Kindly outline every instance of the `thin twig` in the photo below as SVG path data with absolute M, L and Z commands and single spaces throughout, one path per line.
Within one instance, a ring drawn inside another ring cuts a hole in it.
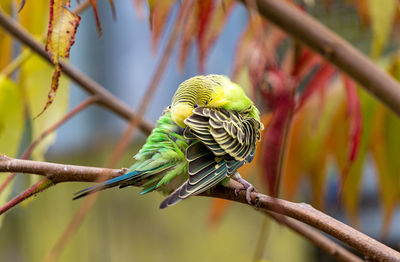
M 55 123 L 47 129 L 38 137 L 33 141 L 20 157 L 22 159 L 28 159 L 30 156 L 32 152 L 41 141 L 54 131 L 60 126 L 77 114 L 86 108 L 90 105 L 94 103 L 98 100 L 97 96 L 91 96 L 79 104 L 68 113 L 61 119 L 57 122 Z M 10 173 L 9 175 L 3 182 L 0 186 L 0 195 L 6 187 L 13 179 L 16 175 L 16 173 Z
M 68 63 L 61 62 L 61 65 L 65 74 L 89 93 L 93 95 L 97 95 L 99 98 L 98 103 L 118 115 L 126 119 L 130 119 L 137 116 L 133 110 L 127 105 L 89 77 L 85 75 Z M 52 64 L 51 58 L 44 49 L 44 46 L 35 39 L 23 28 L 11 18 L 0 8 L 0 26 L 4 28 L 7 32 L 31 49 L 47 61 Z M 142 131 L 149 135 L 154 126 L 149 122 L 142 118 L 139 125 Z
M 251 193 L 252 206 L 261 211 L 272 211 L 282 215 L 291 217 L 316 228 L 330 235 L 347 244 L 357 250 L 369 259 L 380 261 L 400 261 L 400 253 L 390 248 L 370 237 L 339 221 L 315 209 L 310 205 L 303 203 L 296 203 L 276 198 L 271 197 L 258 193 Z M 0 154 L 0 172 L 13 172 L 32 173 L 46 176 L 49 179 L 55 184 L 63 182 L 92 182 L 98 180 L 99 176 L 103 179 L 108 179 L 116 177 L 124 173 L 125 169 L 112 169 L 92 167 L 58 164 L 45 162 L 15 159 Z M 204 196 L 221 198 L 250 205 L 246 199 L 246 191 L 238 183 L 232 182 L 226 187 L 222 186 L 218 186 L 206 193 L 200 194 Z M 235 192 L 240 189 L 239 193 Z
M 394 112 L 400 116 L 400 84 L 388 74 L 381 69 L 376 65 L 367 57 L 342 38 L 319 22 L 298 8 L 284 1 L 270 0 L 256 0 L 258 9 L 261 15 L 301 42 L 310 47 L 359 83 L 367 90 L 390 108 Z M 247 0 L 240 0 L 246 4 Z
M 21 202 L 38 193 L 43 191 L 48 188 L 52 186 L 53 184 L 50 180 L 45 177 L 40 180 L 40 181 L 36 183 L 20 194 L 8 202 L 4 205 L 0 207 L 0 215 L 1 215 L 10 209 L 21 203 Z

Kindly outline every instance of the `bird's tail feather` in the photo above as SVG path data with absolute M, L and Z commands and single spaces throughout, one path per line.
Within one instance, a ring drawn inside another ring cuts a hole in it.
M 102 190 L 120 185 L 121 185 L 121 182 L 128 181 L 140 174 L 143 172 L 137 171 L 133 171 L 131 172 L 123 175 L 109 180 L 91 187 L 82 190 L 74 194 L 76 196 L 72 199 L 74 200 Z

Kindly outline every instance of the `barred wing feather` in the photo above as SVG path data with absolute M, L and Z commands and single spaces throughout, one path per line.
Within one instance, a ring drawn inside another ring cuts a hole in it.
M 185 120 L 186 128 L 184 132 L 184 137 L 192 141 L 186 151 L 186 159 L 188 162 L 188 167 L 189 179 L 161 203 L 160 208 L 164 208 L 174 204 L 181 200 L 193 195 L 199 194 L 205 191 L 219 183 L 226 178 L 235 174 L 238 168 L 247 162 L 251 162 L 254 157 L 256 143 L 260 138 L 261 123 L 257 120 L 247 116 L 246 112 L 236 112 L 223 109 L 217 109 L 201 107 L 193 109 L 193 114 Z

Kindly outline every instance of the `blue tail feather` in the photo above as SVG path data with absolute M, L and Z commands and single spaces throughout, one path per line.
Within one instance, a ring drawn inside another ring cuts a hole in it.
M 78 199 L 85 196 L 102 190 L 105 189 L 117 186 L 121 184 L 121 182 L 128 181 L 139 174 L 143 173 L 139 171 L 133 171 L 131 172 L 123 175 L 109 180 L 91 187 L 81 190 L 73 195 L 77 195 L 73 198 L 73 200 Z

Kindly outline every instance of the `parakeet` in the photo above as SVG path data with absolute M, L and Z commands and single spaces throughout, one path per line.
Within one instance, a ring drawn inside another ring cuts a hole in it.
M 141 149 L 134 157 L 137 161 L 128 170 L 126 174 L 78 192 L 74 199 L 111 187 L 142 186 L 142 194 L 157 190 L 170 195 L 160 204 L 160 208 L 165 208 L 191 196 L 199 194 L 222 182 L 226 182 L 231 178 L 241 183 L 247 189 L 247 200 L 250 201 L 250 192 L 254 189 L 251 184 L 241 178 L 237 170 L 246 163 L 250 163 L 254 159 L 256 145 L 260 138 L 260 131 L 264 128 L 259 119 L 259 111 L 240 86 L 232 82 L 227 76 L 213 74 L 204 76 L 195 76 L 181 83 L 173 97 L 170 105 L 165 109 L 156 126 Z

